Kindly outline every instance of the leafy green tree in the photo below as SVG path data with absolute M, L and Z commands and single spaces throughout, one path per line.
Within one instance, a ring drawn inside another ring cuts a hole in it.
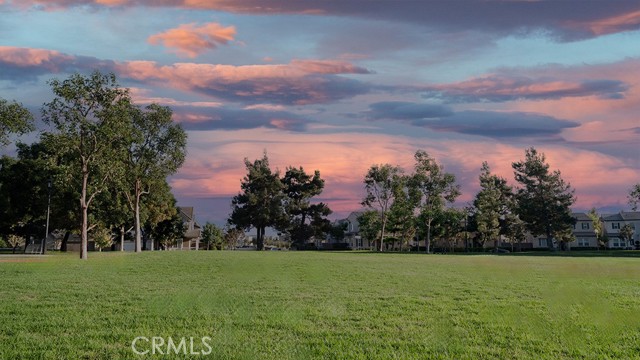
M 360 235 L 371 242 L 379 240 L 381 238 L 380 235 L 382 228 L 381 216 L 379 215 L 378 211 L 373 210 L 369 210 L 364 212 L 357 218 L 359 226 L 360 231 Z
M 264 250 L 264 241 L 265 231 L 267 227 L 272 227 L 282 223 L 285 215 L 283 209 L 283 192 L 282 194 L 283 185 L 280 180 L 278 171 L 274 172 L 270 169 L 268 156 L 265 151 L 262 159 L 257 159 L 252 163 L 245 157 L 245 166 L 247 170 L 247 174 L 243 179 L 241 183 L 241 192 L 232 199 L 232 212 L 228 221 L 229 224 L 239 228 L 247 230 L 254 226 L 257 231 L 256 244 L 258 250 Z
M 455 244 L 460 240 L 464 230 L 464 219 L 465 215 L 464 211 L 453 208 L 447 208 L 437 214 L 437 216 L 434 220 L 434 237 L 441 239 L 442 244 L 448 246 L 450 251 L 454 252 Z
M 388 164 L 372 165 L 365 176 L 364 180 L 366 195 L 361 204 L 375 210 L 380 217 L 380 226 L 379 251 L 384 251 L 384 243 L 385 233 L 388 217 L 388 213 L 394 201 L 395 194 L 394 189 L 402 175 L 402 171 L 399 167 Z
M 410 243 L 414 238 L 417 232 L 417 219 L 415 215 L 415 211 L 420 200 L 420 193 L 416 187 L 410 186 L 412 179 L 408 176 L 401 176 L 394 184 L 394 201 L 390 208 L 388 219 L 389 223 L 388 229 L 392 234 L 393 232 L 400 242 L 401 249 L 409 247 Z
M 201 233 L 201 238 L 206 247 L 207 250 L 217 249 L 222 250 L 224 242 L 224 235 L 222 230 L 214 224 L 207 222 L 203 227 Z
M 172 112 L 170 108 L 151 103 L 144 111 L 136 107 L 131 107 L 132 120 L 127 147 L 126 166 L 126 179 L 129 189 L 125 192 L 134 216 L 135 244 L 135 252 L 142 251 L 141 232 L 141 197 L 157 189 L 162 183 L 166 177 L 176 172 L 184 162 L 186 154 L 187 135 L 179 124 L 174 124 L 172 120 Z
M 629 192 L 628 196 L 628 200 L 629 204 L 635 212 L 638 208 L 639 203 L 640 205 L 640 183 L 636 183 L 638 184 L 633 185 Z
M 34 130 L 33 120 L 33 116 L 27 109 L 17 102 L 8 102 L 7 100 L 0 98 L 0 148 L 9 144 L 9 135 L 13 133 L 22 134 L 27 133 Z
M 601 244 L 606 246 L 607 241 L 604 240 L 606 236 L 604 232 L 603 224 L 600 217 L 597 213 L 595 208 L 593 208 L 586 214 L 590 219 L 592 223 L 592 227 L 598 244 L 598 250 Z
M 322 193 L 324 186 L 324 180 L 320 178 L 320 173 L 317 169 L 312 176 L 306 173 L 302 167 L 298 168 L 288 167 L 282 179 L 284 196 L 284 209 L 285 215 L 283 224 L 277 226 L 279 230 L 286 232 L 289 234 L 294 245 L 301 245 L 305 243 L 313 236 L 322 237 L 325 233 L 329 231 L 329 221 L 325 218 L 332 213 L 327 205 L 323 203 L 312 204 L 310 199 Z
M 154 228 L 161 222 L 170 219 L 177 214 L 176 200 L 166 179 L 163 179 L 156 184 L 155 191 L 151 192 L 142 198 L 141 203 L 141 209 L 140 218 L 144 225 L 143 240 L 143 251 L 150 247 L 159 247 L 160 243 L 156 240 L 149 236 Z M 147 246 L 147 242 L 152 245 Z
M 183 239 L 185 232 L 184 223 L 183 225 L 182 219 L 178 213 L 177 209 L 174 208 L 175 210 L 173 214 L 168 218 L 159 222 L 156 226 L 150 229 L 150 234 L 154 240 L 159 242 L 160 246 L 166 250 L 167 249 Z
M 430 157 L 428 153 L 422 150 L 418 150 L 414 155 L 415 163 L 412 185 L 416 187 L 421 193 L 421 200 L 419 204 L 422 219 L 421 224 L 425 227 L 423 231 L 426 237 L 426 253 L 430 252 L 432 229 L 433 221 L 443 210 L 446 203 L 453 203 L 460 194 L 459 185 L 456 184 L 455 175 L 445 172 L 443 166 L 438 164 L 434 158 Z
M 511 244 L 511 251 L 514 252 L 514 244 L 518 244 L 518 250 L 520 251 L 521 247 L 521 243 L 526 239 L 526 225 L 519 217 L 516 213 L 511 212 L 505 215 L 504 221 L 501 221 L 501 233 L 505 238 L 507 242 Z
M 43 121 L 54 126 L 55 132 L 48 135 L 48 141 L 52 142 L 60 158 L 71 158 L 74 162 L 66 165 L 68 182 L 80 181 L 76 185 L 80 190 L 79 198 L 81 217 L 81 259 L 87 259 L 87 249 L 89 210 L 92 202 L 97 195 L 106 189 L 108 179 L 123 169 L 124 150 L 123 135 L 129 130 L 128 123 L 131 108 L 128 90 L 120 88 L 114 74 L 104 75 L 97 71 L 88 76 L 75 74 L 63 81 L 55 79 L 49 82 L 56 98 L 43 106 Z
M 525 160 L 512 163 L 516 180 L 520 185 L 516 194 L 518 205 L 518 213 L 527 226 L 528 230 L 535 236 L 546 235 L 548 248 L 554 251 L 553 233 L 561 233 L 572 226 L 575 222 L 571 214 L 571 207 L 575 201 L 574 191 L 569 184 L 564 182 L 558 169 L 550 173 L 549 166 L 545 161 L 545 155 L 532 147 L 525 151 Z
M 628 244 L 633 240 L 633 236 L 635 231 L 634 227 L 630 224 L 624 224 L 619 231 L 619 236 Z
M 516 217 L 510 216 L 516 209 L 514 195 L 511 188 L 507 183 L 505 179 L 490 172 L 490 168 L 487 162 L 483 162 L 479 179 L 481 188 L 474 201 L 474 205 L 476 212 L 476 223 L 480 241 L 482 245 L 489 241 L 494 241 L 497 248 L 499 235 L 503 234 L 505 228 L 508 227 L 507 221 L 512 220 L 516 221 Z
M 105 248 L 110 247 L 113 243 L 113 236 L 112 232 L 108 229 L 102 226 L 96 226 L 92 231 L 93 238 L 95 246 L 97 247 L 100 252 Z

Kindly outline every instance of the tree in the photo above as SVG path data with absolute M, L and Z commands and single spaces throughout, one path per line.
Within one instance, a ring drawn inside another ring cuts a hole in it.
M 251 163 L 246 157 L 244 161 L 247 172 L 241 183 L 242 192 L 232 198 L 232 212 L 228 221 L 229 225 L 233 225 L 238 228 L 247 230 L 252 227 L 256 227 L 257 235 L 256 239 L 257 250 L 263 250 L 265 231 L 267 227 L 276 226 L 282 223 L 285 215 L 282 207 L 283 197 L 282 191 L 283 185 L 280 180 L 278 171 L 272 172 L 269 166 L 269 160 L 265 150 L 262 159 L 258 159 Z
M 206 222 L 202 229 L 201 234 L 201 238 L 206 247 L 207 250 L 216 249 L 222 250 L 223 246 L 223 230 L 216 226 L 216 225 L 209 222 Z
M 316 196 L 322 193 L 324 186 L 324 180 L 320 178 L 320 173 L 317 169 L 312 176 L 306 173 L 302 167 L 297 168 L 289 167 L 282 179 L 284 196 L 284 222 L 278 226 L 279 230 L 287 232 L 289 234 L 294 245 L 303 245 L 313 236 L 321 237 L 325 233 L 329 231 L 329 223 L 325 216 L 331 215 L 331 211 L 325 203 L 311 204 L 311 199 Z
M 417 231 L 417 220 L 415 214 L 415 210 L 420 200 L 420 193 L 416 187 L 409 186 L 411 181 L 410 176 L 401 176 L 395 183 L 394 190 L 394 201 L 390 208 L 388 219 L 389 224 L 388 228 L 390 232 L 394 233 L 400 242 L 401 249 L 410 246 L 410 242 L 414 239 Z
M 165 250 L 174 245 L 183 238 L 185 231 L 184 225 L 177 209 L 174 208 L 175 210 L 173 214 L 168 218 L 160 222 L 150 230 L 151 234 L 154 240 L 159 242 L 159 243 Z
M 459 210 L 452 208 L 447 208 L 437 214 L 439 215 L 434 220 L 434 233 L 435 237 L 440 238 L 442 243 L 446 246 L 448 246 L 451 252 L 453 252 L 456 244 L 461 237 L 464 228 L 463 221 L 465 215 L 464 211 Z
M 634 211 L 638 210 L 638 205 L 640 205 L 640 183 L 636 183 L 638 184 L 633 185 L 629 192 L 628 196 L 628 200 L 629 204 L 632 208 Z
M 74 162 L 66 166 L 68 181 L 79 181 L 78 188 L 80 189 L 79 202 L 81 214 L 81 259 L 87 259 L 87 233 L 89 229 L 88 219 L 90 206 L 95 197 L 105 189 L 109 178 L 118 170 L 122 171 L 121 161 L 124 153 L 123 134 L 128 131 L 127 124 L 131 106 L 128 90 L 120 88 L 113 74 L 104 75 L 97 71 L 86 77 L 76 73 L 63 82 L 56 79 L 50 81 L 55 98 L 43 106 L 43 120 L 48 124 L 52 124 L 56 132 L 48 135 L 49 141 L 53 142 L 60 158 L 71 158 Z
M 512 163 L 515 179 L 522 186 L 517 190 L 516 197 L 518 204 L 518 213 L 520 217 L 526 224 L 528 230 L 535 236 L 546 235 L 548 248 L 554 251 L 553 234 L 562 232 L 573 225 L 575 221 L 572 216 L 570 207 L 575 201 L 574 191 L 569 184 L 564 182 L 559 170 L 550 172 L 543 153 L 538 153 L 534 147 L 525 150 L 525 160 Z
M 228 227 L 224 235 L 224 241 L 228 249 L 232 250 L 238 247 L 238 246 L 245 238 L 245 232 L 241 229 Z
M 364 180 L 366 195 L 361 204 L 375 210 L 380 217 L 380 226 L 379 251 L 383 251 L 385 233 L 388 217 L 388 212 L 394 200 L 394 189 L 402 174 L 402 170 L 398 167 L 387 164 L 381 165 L 374 165 L 368 170 Z
M 630 242 L 632 242 L 634 233 L 635 231 L 634 227 L 630 224 L 624 224 L 619 231 L 619 235 L 627 244 L 631 243 L 632 247 L 634 244 Z
M 592 222 L 592 226 L 598 245 L 598 250 L 601 244 L 606 246 L 605 236 L 603 226 L 600 217 L 597 213 L 595 208 L 593 208 L 586 214 Z
M 16 102 L 8 102 L 7 100 L 0 98 L 0 148 L 9 144 L 9 135 L 13 133 L 23 134 L 34 130 L 33 119 L 33 115 L 25 108 L 20 104 Z
M 106 228 L 101 226 L 97 226 L 92 230 L 94 243 L 97 248 L 101 252 L 103 248 L 110 247 L 113 243 L 113 235 L 110 230 Z
M 421 218 L 425 221 L 421 224 L 425 227 L 424 232 L 426 236 L 426 252 L 429 253 L 431 240 L 432 226 L 434 220 L 444 208 L 445 203 L 453 203 L 460 194 L 459 186 L 455 182 L 455 175 L 444 172 L 443 166 L 438 164 L 434 158 L 430 157 L 428 153 L 422 150 L 418 150 L 414 156 L 415 162 L 414 173 L 412 179 L 412 186 L 414 186 L 421 192 L 421 199 L 419 203 Z
M 371 242 L 375 241 L 379 239 L 382 226 L 381 221 L 381 217 L 378 212 L 373 210 L 369 210 L 364 212 L 357 218 L 359 226 L 361 236 Z
M 511 220 L 516 221 L 516 218 L 510 215 L 515 211 L 515 203 L 512 188 L 508 186 L 505 179 L 494 174 L 491 174 L 489 166 L 487 162 L 483 162 L 479 179 L 481 188 L 474 201 L 474 206 L 476 210 L 476 222 L 480 240 L 483 246 L 488 241 L 494 241 L 497 247 L 499 237 L 509 225 L 505 223 Z
M 135 245 L 135 251 L 139 253 L 142 249 L 141 242 L 141 220 L 140 216 L 141 196 L 148 194 L 158 188 L 167 176 L 175 173 L 184 162 L 186 153 L 185 149 L 188 136 L 179 124 L 174 124 L 172 120 L 172 112 L 170 108 L 152 104 L 143 111 L 136 107 L 131 107 L 132 121 L 130 134 L 130 141 L 127 147 L 126 166 L 126 176 L 129 187 L 126 195 L 134 215 Z

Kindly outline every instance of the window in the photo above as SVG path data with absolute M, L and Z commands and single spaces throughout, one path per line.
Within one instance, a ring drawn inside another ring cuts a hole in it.
M 585 222 L 584 221 L 581 225 L 583 230 L 586 229 L 588 230 L 590 227 L 589 223 Z
M 538 239 L 539 245 L 539 247 L 547 247 L 547 243 L 546 239 Z
M 581 246 L 586 247 L 590 246 L 589 241 L 589 239 L 585 238 L 579 238 L 578 241 L 578 246 Z
M 626 243 L 624 240 L 617 238 L 613 238 L 612 241 L 612 246 L 615 247 L 626 247 Z
M 612 223 L 611 226 L 612 224 L 612 229 L 620 229 L 620 223 Z

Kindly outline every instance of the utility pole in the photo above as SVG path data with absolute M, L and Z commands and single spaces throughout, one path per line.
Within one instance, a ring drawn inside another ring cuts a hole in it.
M 47 210 L 46 223 L 45 236 L 42 243 L 42 249 L 41 253 L 44 255 L 46 252 L 46 245 L 47 239 L 49 232 L 50 209 L 51 197 L 52 184 L 52 180 L 50 177 L 47 184 L 48 190 L 48 201 Z

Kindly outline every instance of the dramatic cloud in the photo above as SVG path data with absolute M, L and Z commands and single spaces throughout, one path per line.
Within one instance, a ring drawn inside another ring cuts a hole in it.
M 563 129 L 580 126 L 578 123 L 564 120 L 560 120 L 550 116 L 539 114 L 531 113 L 480 111 L 461 111 L 451 116 L 435 120 L 416 120 L 411 123 L 416 126 L 422 126 L 439 131 L 445 131 L 473 135 L 478 135 L 497 138 L 514 137 L 532 137 L 556 135 L 560 133 Z
M 374 120 L 398 120 L 415 126 L 428 128 L 437 131 L 452 132 L 471 135 L 477 135 L 498 138 L 513 138 L 547 136 L 559 134 L 563 129 L 577 127 L 579 123 L 554 118 L 543 114 L 516 112 L 477 111 L 466 111 L 454 112 L 445 106 L 404 102 L 378 102 L 370 105 L 370 111 L 363 113 L 364 117 Z
M 192 23 L 180 25 L 178 28 L 168 30 L 162 33 L 153 35 L 148 38 L 148 42 L 153 45 L 162 44 L 166 47 L 171 48 L 179 55 L 193 58 L 208 50 L 214 49 L 220 45 L 226 44 L 233 40 L 237 30 L 233 26 L 225 27 L 217 23 L 208 23 L 201 26 Z
M 200 131 L 215 130 L 232 130 L 262 128 L 292 131 L 305 131 L 308 125 L 311 121 L 300 116 L 286 111 L 272 111 L 257 109 L 239 109 L 224 107 L 215 108 L 211 107 L 185 106 L 174 106 L 174 120 L 180 122 L 186 130 Z
M 164 66 L 150 61 L 136 61 L 119 64 L 116 69 L 122 76 L 144 82 L 154 82 L 158 84 L 168 84 L 176 88 L 200 93 L 224 100 L 255 103 L 290 104 L 302 105 L 333 102 L 369 92 L 369 86 L 356 80 L 338 76 L 336 74 L 368 74 L 368 70 L 343 61 L 321 60 L 294 60 L 290 64 L 268 65 L 248 65 L 242 66 L 182 63 Z
M 628 89 L 628 85 L 621 81 L 601 79 L 577 81 L 567 80 L 560 78 L 540 78 L 536 79 L 525 76 L 511 76 L 496 74 L 457 83 L 432 86 L 428 88 L 424 96 L 428 98 L 438 98 L 448 102 L 460 103 L 489 102 L 500 102 L 524 99 L 531 100 L 541 100 L 570 97 L 598 96 L 602 98 L 615 99 L 622 98 Z
M 71 68 L 78 65 L 76 57 L 50 50 L 0 46 L 0 79 L 16 81 L 30 81 L 35 80 L 38 76 L 49 73 L 57 73 Z
M 429 119 L 444 117 L 454 115 L 451 109 L 445 106 L 440 105 L 422 104 L 407 102 L 379 102 L 370 105 L 371 111 L 365 113 L 365 116 L 374 119 L 412 120 Z
M 219 0 L 215 1 L 191 0 L 19 0 L 7 2 L 21 8 L 37 8 L 51 10 L 73 6 L 111 7 L 132 6 L 148 6 L 159 7 L 164 6 L 256 14 L 267 14 L 288 13 L 345 16 L 405 22 L 409 22 L 419 25 L 451 31 L 470 29 L 503 35 L 516 33 L 520 34 L 545 32 L 561 40 L 574 40 L 625 31 L 640 29 L 640 4 L 634 0 L 600 1 L 458 1 L 454 4 L 444 1 L 370 1 L 365 3 L 358 1 L 325 1 L 321 2 L 310 0 L 293 1 L 285 0 Z

